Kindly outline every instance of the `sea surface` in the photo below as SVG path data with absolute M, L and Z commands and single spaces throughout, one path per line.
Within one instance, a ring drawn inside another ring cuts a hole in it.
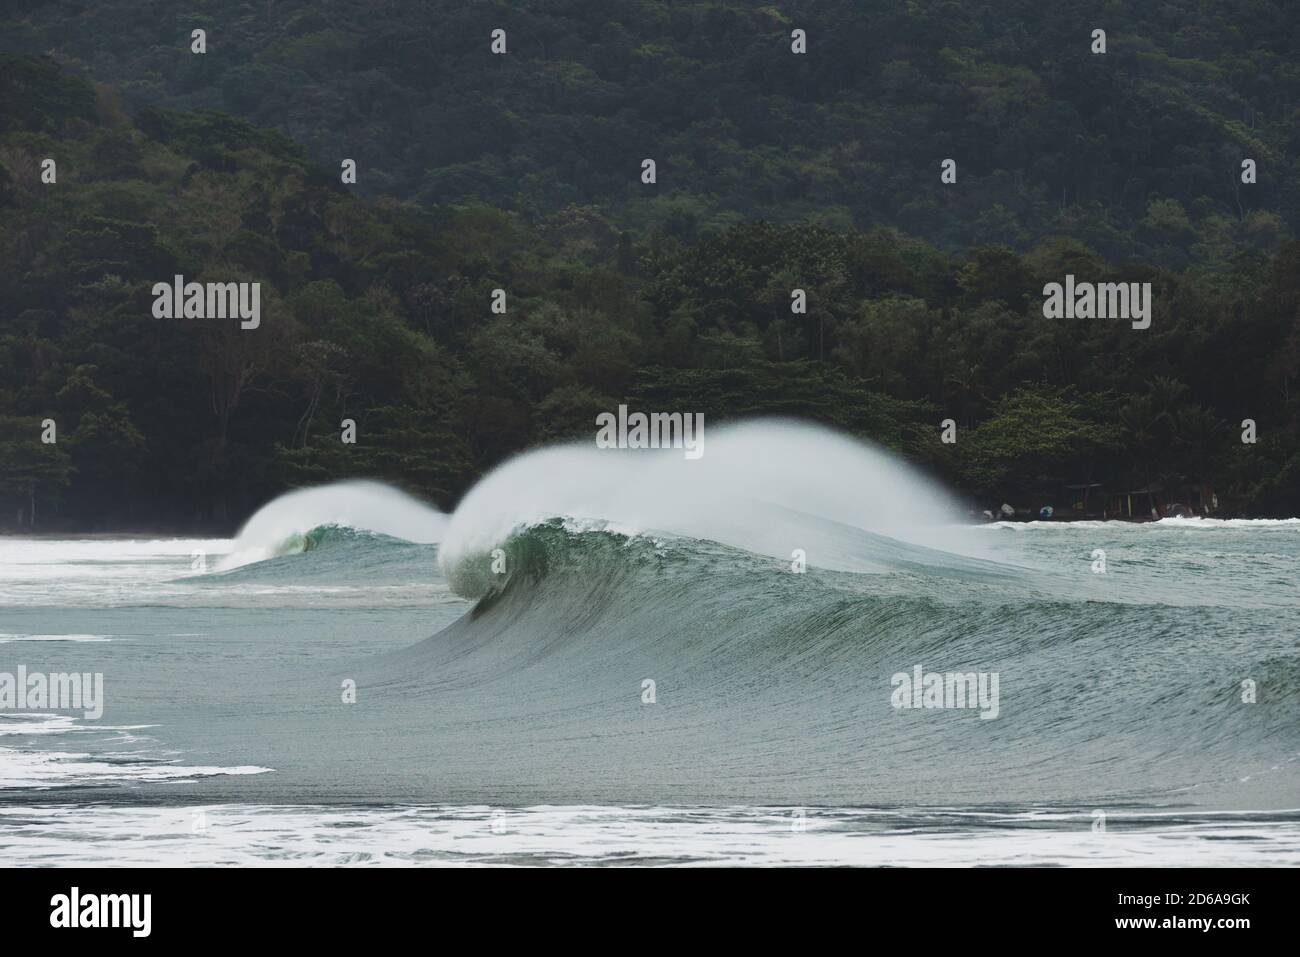
M 0 672 L 102 672 L 107 704 L 97 721 L 69 712 L 0 711 L 0 857 L 6 865 L 139 864 L 427 864 L 1294 865 L 1300 862 L 1300 522 L 1038 523 L 961 528 L 987 558 L 939 557 L 930 572 L 911 547 L 841 528 L 839 546 L 870 556 L 871 572 L 809 568 L 689 536 L 623 534 L 551 520 L 516 532 L 504 550 L 518 566 L 504 585 L 473 601 L 455 594 L 438 559 L 439 546 L 327 523 L 281 544 L 283 554 L 225 569 L 236 541 L 0 539 Z M 891 675 L 923 669 L 999 673 L 999 713 L 894 708 Z M 355 682 L 356 703 L 344 703 L 344 681 Z M 1242 701 L 1245 680 L 1254 681 L 1255 703 Z

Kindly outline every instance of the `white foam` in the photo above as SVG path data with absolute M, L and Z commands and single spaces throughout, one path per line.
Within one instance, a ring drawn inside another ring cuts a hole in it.
M 1227 528 L 1244 528 L 1248 529 L 1271 528 L 1300 528 L 1300 518 L 1274 519 L 1219 519 L 1208 517 L 1171 517 L 1162 519 L 1152 524 L 1182 528 L 1216 529 Z
M 1159 528 L 1215 530 L 1234 529 L 1283 529 L 1300 530 L 1300 518 L 1274 519 L 1219 519 L 1204 517 L 1171 517 L 1152 521 L 1135 522 L 1115 519 L 1109 520 L 1007 521 L 1003 520 L 980 523 L 968 527 L 979 528 L 1008 529 L 1019 531 L 1050 529 L 1104 529 L 1108 530 L 1129 529 L 1137 530 Z
M 0 643 L 27 642 L 107 642 L 113 640 L 110 636 L 83 634 L 10 634 L 0 633 Z
M 181 539 L 161 540 L 131 539 L 101 540 L 0 537 L 0 606 L 109 606 L 149 602 L 157 595 L 183 592 L 169 583 L 197 575 L 193 568 L 195 551 L 207 556 L 210 562 L 229 551 L 232 542 L 218 539 Z M 12 640 L 23 633 L 7 632 L 0 640 Z M 111 636 L 92 636 L 103 640 Z
M 42 866 L 496 866 L 507 865 L 846 866 L 1296 866 L 1300 861 L 1300 826 L 1292 812 L 1188 816 L 1112 813 L 1104 836 L 1092 832 L 1089 813 L 1057 814 L 809 808 L 803 832 L 793 830 L 790 810 L 747 807 L 706 808 L 555 806 L 496 808 L 483 805 L 367 808 L 276 805 L 217 805 L 155 808 L 151 807 L 64 806 L 0 808 L 8 864 Z
M 145 742 L 148 738 L 133 733 L 157 726 L 151 725 L 105 725 L 83 721 L 74 715 L 46 712 L 0 712 L 0 738 L 65 738 L 66 742 L 39 749 L 24 747 L 0 747 L 0 789 L 46 789 L 70 786 L 106 785 L 135 782 L 184 782 L 203 777 L 269 773 L 272 769 L 254 766 L 205 766 L 183 765 L 171 754 L 157 756 L 139 748 L 121 749 Z M 95 753 L 71 745 L 76 741 L 97 745 Z
M 217 767 L 121 760 L 103 761 L 88 753 L 65 751 L 34 751 L 0 748 L 0 789 L 49 789 L 70 786 L 106 785 L 137 782 L 187 782 L 203 777 L 223 775 L 243 775 L 267 773 L 273 769 L 254 766 Z

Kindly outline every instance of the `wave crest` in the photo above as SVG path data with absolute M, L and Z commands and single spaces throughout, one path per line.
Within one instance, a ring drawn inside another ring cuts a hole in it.
M 977 540 L 957 533 L 960 511 L 943 489 L 883 449 L 822 427 L 783 420 L 762 420 L 713 431 L 702 459 L 687 461 L 679 450 L 615 450 L 575 444 L 534 451 L 510 460 L 485 477 L 467 494 L 450 519 L 439 562 L 450 581 L 467 558 L 486 555 L 522 530 L 560 517 L 576 523 L 596 523 L 629 536 L 648 533 L 716 542 L 747 551 L 788 560 L 796 550 L 804 552 L 810 565 L 856 571 L 876 571 L 872 555 L 845 548 L 841 529 L 851 529 L 937 553 L 982 557 Z
M 437 509 L 403 492 L 378 482 L 368 481 L 347 481 L 288 493 L 275 499 L 257 512 L 241 529 L 229 554 L 219 566 L 222 571 L 261 561 L 307 551 L 353 531 L 363 530 L 418 543 L 435 544 L 441 541 L 447 525 L 447 516 Z

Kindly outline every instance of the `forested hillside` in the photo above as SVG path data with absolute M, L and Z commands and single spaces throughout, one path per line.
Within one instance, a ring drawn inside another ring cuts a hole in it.
M 684 240 L 745 220 L 810 221 L 838 230 L 897 227 L 946 249 L 1001 242 L 1021 249 L 1051 234 L 1066 233 L 1105 256 L 1169 265 L 1220 264 L 1243 248 L 1275 249 L 1300 223 L 1300 6 L 1288 0 L 1199 0 L 1042 3 L 1038 0 L 824 0 L 768 4 L 711 0 L 549 0 L 545 3 L 438 0 L 82 0 L 10 1 L 0 19 L 0 50 L 51 55 L 68 67 L 120 90 L 127 108 L 220 109 L 288 134 L 319 164 L 334 169 L 344 156 L 359 160 L 358 190 L 432 206 L 478 200 L 538 221 L 571 204 L 594 205 L 620 228 L 661 231 Z M 1235 174 L 1244 155 L 1259 164 L 1259 183 L 1244 190 Z M 639 163 L 649 156 L 659 164 L 659 184 L 651 191 L 639 183 Z M 939 183 L 939 162 L 958 161 L 959 189 Z M 507 55 L 492 56 L 488 39 L 494 28 L 506 30 Z M 194 28 L 207 30 L 207 55 L 189 53 Z M 807 55 L 790 53 L 794 28 L 806 30 Z M 1107 54 L 1090 52 L 1094 28 L 1107 30 Z
M 1300 514 L 1299 50 L 1296 7 L 1282 3 L 947 3 L 747 5 L 729 3 L 555 2 L 530 12 L 517 3 L 195 2 L 8 2 L 0 23 L 0 55 L 0 527 L 42 528 L 231 530 L 249 511 L 290 486 L 356 475 L 381 476 L 449 506 L 483 470 L 540 441 L 592 434 L 596 415 L 619 406 L 704 412 L 710 423 L 755 414 L 797 414 L 879 440 L 935 472 L 979 506 L 1048 504 L 1063 484 L 1097 480 L 1115 488 L 1214 489 L 1226 514 Z M 1150 281 L 1156 306 L 1147 331 L 1116 320 L 1043 318 L 1041 289 L 1070 273 L 1098 281 Z M 260 281 L 262 325 L 154 318 L 152 286 L 177 274 L 198 282 Z M 1108 29 L 1108 53 L 1088 52 L 1092 27 Z M 790 53 L 793 27 L 808 29 L 808 55 Z M 359 161 L 356 186 L 339 182 L 343 157 Z M 190 53 L 190 29 L 208 30 L 208 53 Z M 488 35 L 506 28 L 509 53 L 491 55 Z M 1240 183 L 1242 157 L 1258 161 L 1258 183 Z M 940 183 L 939 162 L 956 157 L 958 182 Z M 642 158 L 657 158 L 658 183 L 640 182 Z M 956 420 L 959 442 L 940 443 L 940 421 Z M 357 445 L 340 442 L 342 419 L 357 421 Z M 793 288 L 807 291 L 807 314 L 790 311 Z M 1257 422 L 1258 444 L 1240 441 L 1245 418 Z M 44 420 L 57 422 L 58 443 L 40 443 Z M 507 291 L 507 313 L 491 312 L 493 289 Z M 46 158 L 57 158 L 57 183 L 41 180 Z

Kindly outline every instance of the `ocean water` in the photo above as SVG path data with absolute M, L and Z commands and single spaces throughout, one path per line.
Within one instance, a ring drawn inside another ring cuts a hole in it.
M 768 431 L 713 438 L 714 471 L 675 483 L 676 461 L 620 479 L 626 498 L 605 498 L 571 479 L 589 473 L 584 450 L 526 456 L 485 480 L 450 517 L 374 484 L 337 485 L 273 502 L 234 540 L 0 538 L 0 673 L 103 673 L 104 714 L 92 720 L 75 711 L 0 709 L 0 858 L 6 864 L 430 864 L 1293 865 L 1300 855 L 1300 520 L 957 525 L 887 494 L 883 519 L 834 494 L 861 466 L 879 489 L 921 481 L 834 436 L 795 437 L 847 455 L 821 490 L 783 485 L 787 454 L 759 466 L 745 455 L 751 441 L 780 442 Z M 922 671 L 997 674 L 996 718 L 976 708 L 900 708 L 893 677 Z M 752 476 L 756 487 L 736 491 L 731 468 Z M 700 494 L 716 477 L 729 495 Z

